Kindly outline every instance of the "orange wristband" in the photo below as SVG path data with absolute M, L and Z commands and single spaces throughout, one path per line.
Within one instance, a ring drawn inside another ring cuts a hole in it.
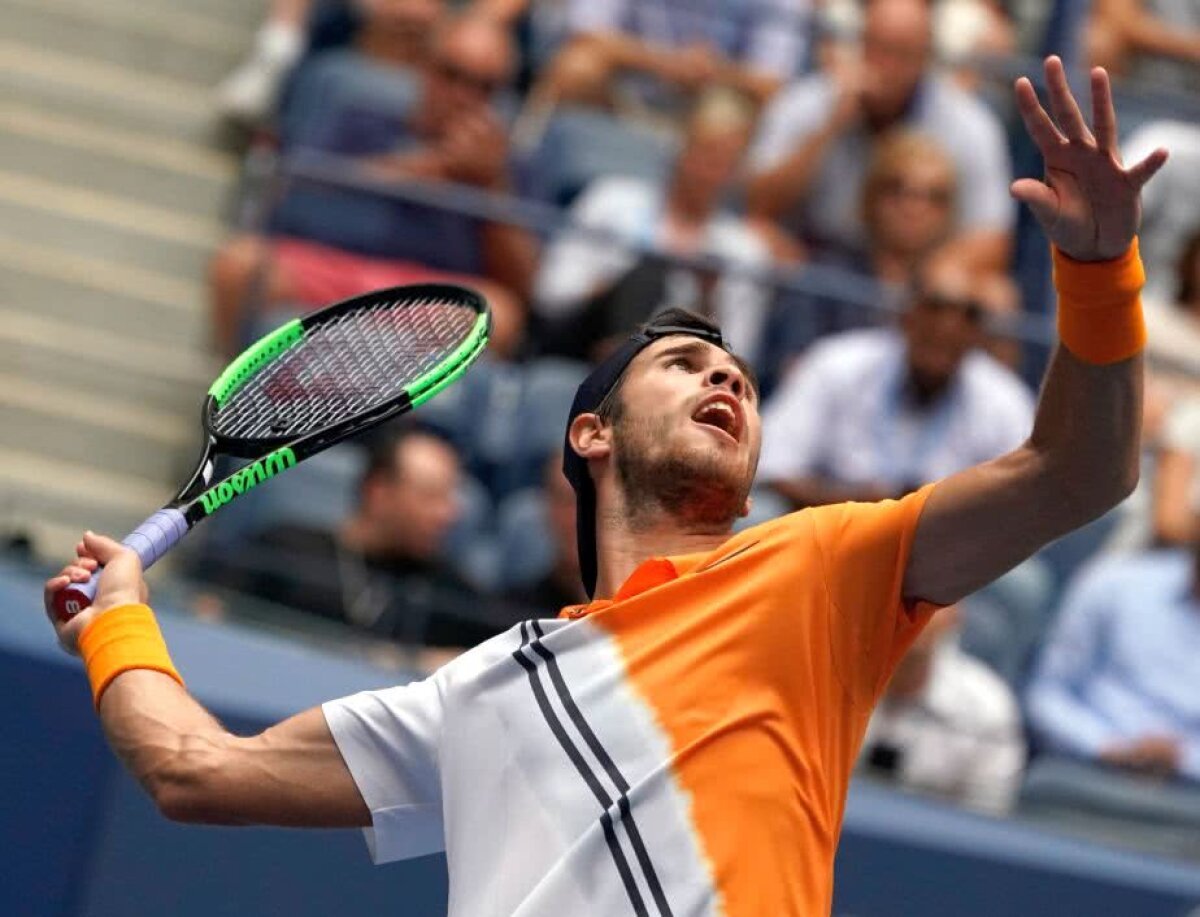
M 161 672 L 173 678 L 182 686 L 183 681 L 171 660 L 164 640 L 153 613 L 149 607 L 140 604 L 121 606 L 98 615 L 85 628 L 79 638 L 78 645 L 85 664 L 97 711 L 103 694 L 113 679 L 124 672 L 135 669 L 147 669 Z
M 1100 262 L 1081 262 L 1072 259 L 1053 247 L 1054 280 L 1058 295 L 1058 331 L 1061 342 L 1073 355 L 1088 363 L 1104 365 L 1123 361 L 1139 353 L 1146 344 L 1146 331 L 1140 295 L 1146 277 L 1139 254 L 1138 241 L 1135 237 L 1126 253 L 1116 259 Z

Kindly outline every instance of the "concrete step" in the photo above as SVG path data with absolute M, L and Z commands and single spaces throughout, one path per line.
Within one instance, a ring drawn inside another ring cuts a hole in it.
M 221 367 L 194 348 L 171 347 L 136 339 L 108 328 L 74 327 L 71 334 L 64 334 L 64 322 L 35 313 L 0 307 L 0 366 L 28 381 L 45 386 L 58 386 L 77 391 L 90 391 L 186 417 L 198 417 L 204 394 Z
M 219 220 L 232 170 L 226 169 L 219 173 L 199 173 L 187 170 L 186 159 L 173 168 L 146 162 L 147 157 L 129 158 L 121 153 L 121 141 L 131 139 L 127 133 L 90 129 L 84 125 L 63 128 L 57 119 L 39 117 L 24 119 L 19 115 L 10 119 L 11 110 L 0 104 L 0 170 L 86 187 L 91 190 L 169 209 L 215 222 Z M 156 137 L 144 137 L 147 148 L 157 145 Z M 105 150 L 105 139 L 118 141 Z
M 152 76 L 162 76 L 208 88 L 216 85 L 249 47 L 251 36 L 247 31 L 227 26 L 214 15 L 202 16 L 194 12 L 162 10 L 141 12 L 119 2 L 86 3 L 79 0 L 0 0 L 6 39 L 31 47 L 114 64 Z
M 43 454 L 49 458 L 108 469 L 154 481 L 169 482 L 177 476 L 181 453 L 193 450 L 200 441 L 199 422 L 131 400 L 120 400 L 100 392 L 34 382 L 6 369 L 0 371 L 0 410 L 7 419 L 0 426 L 0 448 L 16 449 Z
M 71 555 L 74 544 L 83 530 L 88 528 L 122 537 L 172 496 L 171 486 L 147 481 L 111 470 L 105 470 L 24 450 L 0 447 L 0 522 L 6 530 L 24 530 L 33 535 L 40 556 L 65 559 Z
M 0 232 L 19 233 L 19 238 L 33 244 L 102 259 L 114 259 L 122 263 L 180 277 L 193 278 L 203 277 L 209 257 L 222 233 L 216 222 L 184 216 L 169 210 L 139 204 L 117 196 L 100 194 L 83 189 L 0 171 L 0 228 Z
M 202 6 L 204 16 L 218 18 L 232 26 L 242 29 L 248 36 L 262 22 L 266 14 L 269 0 L 204 0 Z M 199 5 L 193 0 L 142 0 L 137 5 L 146 9 L 165 12 L 178 11 L 195 11 Z
M 16 239 L 0 230 L 0 309 L 37 313 L 40 318 L 60 324 L 65 335 L 97 329 L 136 334 L 137 340 L 167 348 L 204 353 L 209 331 L 205 290 L 198 280 L 182 279 L 107 258 L 100 258 Z
M 0 37 L 0 98 L 64 117 L 105 123 L 114 127 L 204 145 L 214 144 L 220 137 L 213 93 L 208 87 L 138 72 L 125 67 L 41 48 L 26 46 Z

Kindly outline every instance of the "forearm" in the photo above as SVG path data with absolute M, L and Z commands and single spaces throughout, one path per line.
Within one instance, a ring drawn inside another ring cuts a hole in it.
M 1137 52 L 1180 58 L 1186 60 L 1200 60 L 1200 32 L 1171 26 L 1145 10 L 1141 2 L 1133 2 L 1109 3 L 1108 15 L 1126 44 Z
M 185 806 L 181 800 L 195 797 L 197 785 L 220 750 L 234 738 L 174 679 L 160 672 L 146 669 L 135 669 L 118 675 L 104 692 L 98 710 L 104 732 L 114 753 L 165 813 L 178 814 Z
M 776 219 L 788 211 L 807 195 L 821 162 L 841 131 L 831 122 L 813 133 L 779 164 L 752 177 L 747 186 L 747 210 L 751 217 Z
M 1054 750 L 1085 758 L 1093 758 L 1118 738 L 1106 721 L 1078 700 L 1070 688 L 1061 682 L 1044 680 L 1035 683 L 1029 694 L 1028 711 L 1031 727 L 1038 736 Z
M 760 106 L 768 102 L 782 85 L 782 81 L 774 75 L 740 65 L 735 62 L 727 61 L 719 68 L 717 81 L 744 94 Z
M 537 246 L 531 235 L 518 227 L 498 222 L 488 222 L 483 228 L 483 248 L 484 266 L 486 275 L 503 285 L 525 303 L 529 299 L 537 263 Z

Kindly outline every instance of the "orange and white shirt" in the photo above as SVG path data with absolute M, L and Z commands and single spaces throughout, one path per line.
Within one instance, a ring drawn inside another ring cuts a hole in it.
M 899 659 L 935 608 L 904 603 L 901 588 L 918 517 L 932 485 L 899 501 L 831 506 L 801 511 L 743 531 L 709 553 L 646 560 L 611 599 L 566 609 L 558 619 L 525 622 L 458 657 L 425 681 L 332 701 L 322 708 L 335 739 L 372 815 L 366 839 L 376 863 L 446 850 L 450 917 L 598 915 L 723 915 L 743 917 L 829 914 L 832 898 L 833 864 L 850 776 L 872 707 Z

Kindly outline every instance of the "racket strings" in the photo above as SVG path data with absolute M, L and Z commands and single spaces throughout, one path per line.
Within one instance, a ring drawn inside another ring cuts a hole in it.
M 246 382 L 213 416 L 213 432 L 225 437 L 247 439 L 302 436 L 349 419 L 395 400 L 409 387 L 445 362 L 473 329 L 479 313 L 471 306 L 447 299 L 427 297 L 417 300 L 388 301 L 344 312 L 307 329 L 303 340 Z

